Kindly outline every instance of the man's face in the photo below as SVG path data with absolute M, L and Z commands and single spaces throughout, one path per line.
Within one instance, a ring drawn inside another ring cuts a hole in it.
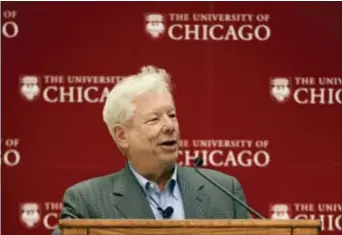
M 127 130 L 128 150 L 128 158 L 136 166 L 144 170 L 167 167 L 173 165 L 178 160 L 179 136 L 179 128 L 172 97 L 169 92 L 161 92 L 157 93 L 149 93 L 143 94 L 134 99 L 135 110 L 129 126 Z

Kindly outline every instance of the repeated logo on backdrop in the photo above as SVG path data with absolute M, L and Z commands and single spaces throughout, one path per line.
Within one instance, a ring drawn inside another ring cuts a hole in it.
M 271 161 L 271 156 L 269 152 L 270 142 L 269 140 L 247 139 L 182 139 L 180 146 L 180 165 L 190 166 L 193 165 L 194 159 L 200 156 L 203 160 L 203 166 L 222 167 L 243 167 L 241 168 L 258 167 L 262 168 L 268 166 Z
M 270 79 L 270 92 L 271 96 L 276 102 L 281 103 L 285 103 L 292 99 L 296 103 L 300 105 L 329 105 L 342 104 L 342 81 L 341 77 L 335 76 L 337 77 L 292 77 L 294 78 L 286 77 L 275 77 Z
M 1 145 L 3 146 L 1 150 L 1 165 L 7 166 L 10 167 L 14 167 L 20 164 L 21 160 L 20 147 L 20 139 L 18 138 L 5 138 L 1 140 Z
M 168 13 L 164 14 L 156 13 L 145 13 L 145 30 L 149 37 L 153 39 L 161 39 L 165 37 L 175 41 L 247 41 L 265 41 L 270 39 L 271 35 L 271 29 L 268 24 L 271 18 L 269 14 L 250 14 L 246 13 L 242 14 L 238 13 L 208 13 L 204 14 L 198 13 Z
M 341 203 L 276 203 L 270 205 L 269 210 L 271 219 L 304 219 L 321 220 L 322 224 L 321 229 L 327 232 L 335 232 L 342 231 L 341 207 Z
M 30 230 L 40 228 L 43 226 L 45 229 L 52 230 L 56 228 L 58 224 L 59 217 L 63 204 L 60 202 L 45 202 L 41 203 L 37 202 L 24 202 L 19 205 L 19 216 L 20 222 L 25 228 Z
M 20 93 L 22 96 L 24 98 L 29 101 L 33 101 L 33 100 L 37 99 L 41 91 L 41 84 L 40 79 L 38 76 L 34 75 L 27 75 L 20 77 Z
M 123 76 L 87 75 L 22 75 L 19 79 L 19 91 L 24 100 L 31 101 L 35 101 L 42 98 L 44 102 L 51 103 L 103 103 L 107 95 L 114 85 L 123 78 Z
M 19 79 L 19 91 L 22 97 L 28 101 L 35 101 L 41 97 L 45 102 L 52 103 L 103 103 L 108 93 L 115 84 L 123 78 L 123 76 L 79 76 L 69 75 L 65 76 L 61 75 L 45 75 L 41 76 L 35 75 L 22 75 Z M 314 104 L 323 105 L 331 105 L 342 104 L 342 81 L 341 77 L 274 77 L 270 79 L 270 95 L 273 100 L 280 104 L 286 103 L 291 100 L 300 105 Z

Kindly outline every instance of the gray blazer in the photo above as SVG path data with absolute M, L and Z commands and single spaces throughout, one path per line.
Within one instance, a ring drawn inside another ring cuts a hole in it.
M 66 190 L 63 200 L 63 207 L 61 212 L 60 219 L 74 218 L 113 219 L 153 219 L 155 218 L 142 189 L 138 182 L 127 165 L 121 171 L 108 175 L 87 180 L 72 186 Z M 195 172 L 193 168 L 178 166 L 178 178 L 183 198 L 185 217 L 187 219 L 239 219 L 250 218 L 250 214 L 241 206 L 230 197 L 225 194 L 201 176 Z M 210 169 L 200 169 L 212 179 L 231 192 L 240 199 L 245 201 L 245 196 L 240 184 L 236 178 Z M 60 231 L 58 227 L 52 233 L 52 235 L 59 235 Z

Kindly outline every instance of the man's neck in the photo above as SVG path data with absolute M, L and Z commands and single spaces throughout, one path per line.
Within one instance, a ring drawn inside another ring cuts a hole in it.
M 149 180 L 156 183 L 161 191 L 164 190 L 166 185 L 171 178 L 175 169 L 175 165 L 173 165 L 169 167 L 163 169 L 159 168 L 158 170 L 151 172 L 143 172 L 138 169 L 131 164 L 131 165 L 134 169 L 137 172 L 141 175 L 148 180 Z
M 143 176 L 149 180 L 153 181 L 153 182 L 157 183 L 158 187 L 159 187 L 160 191 L 164 190 L 167 183 L 171 178 L 173 174 L 175 166 L 174 168 L 174 166 L 165 170 L 158 175 L 156 174 L 154 174 Z

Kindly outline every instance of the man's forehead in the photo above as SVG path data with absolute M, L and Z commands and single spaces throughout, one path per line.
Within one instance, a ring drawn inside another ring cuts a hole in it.
M 158 108 L 159 106 L 172 105 L 173 107 L 174 103 L 174 102 L 171 94 L 167 92 L 164 92 L 160 93 L 150 93 L 142 94 L 138 96 L 133 99 L 133 102 L 137 107 L 150 109 L 154 107 L 154 108 Z
M 162 112 L 168 112 L 176 110 L 173 104 L 166 104 L 164 105 L 152 105 L 148 107 L 146 105 L 145 107 L 141 106 L 136 106 L 135 111 L 138 114 L 145 116 L 145 115 L 149 115 Z

